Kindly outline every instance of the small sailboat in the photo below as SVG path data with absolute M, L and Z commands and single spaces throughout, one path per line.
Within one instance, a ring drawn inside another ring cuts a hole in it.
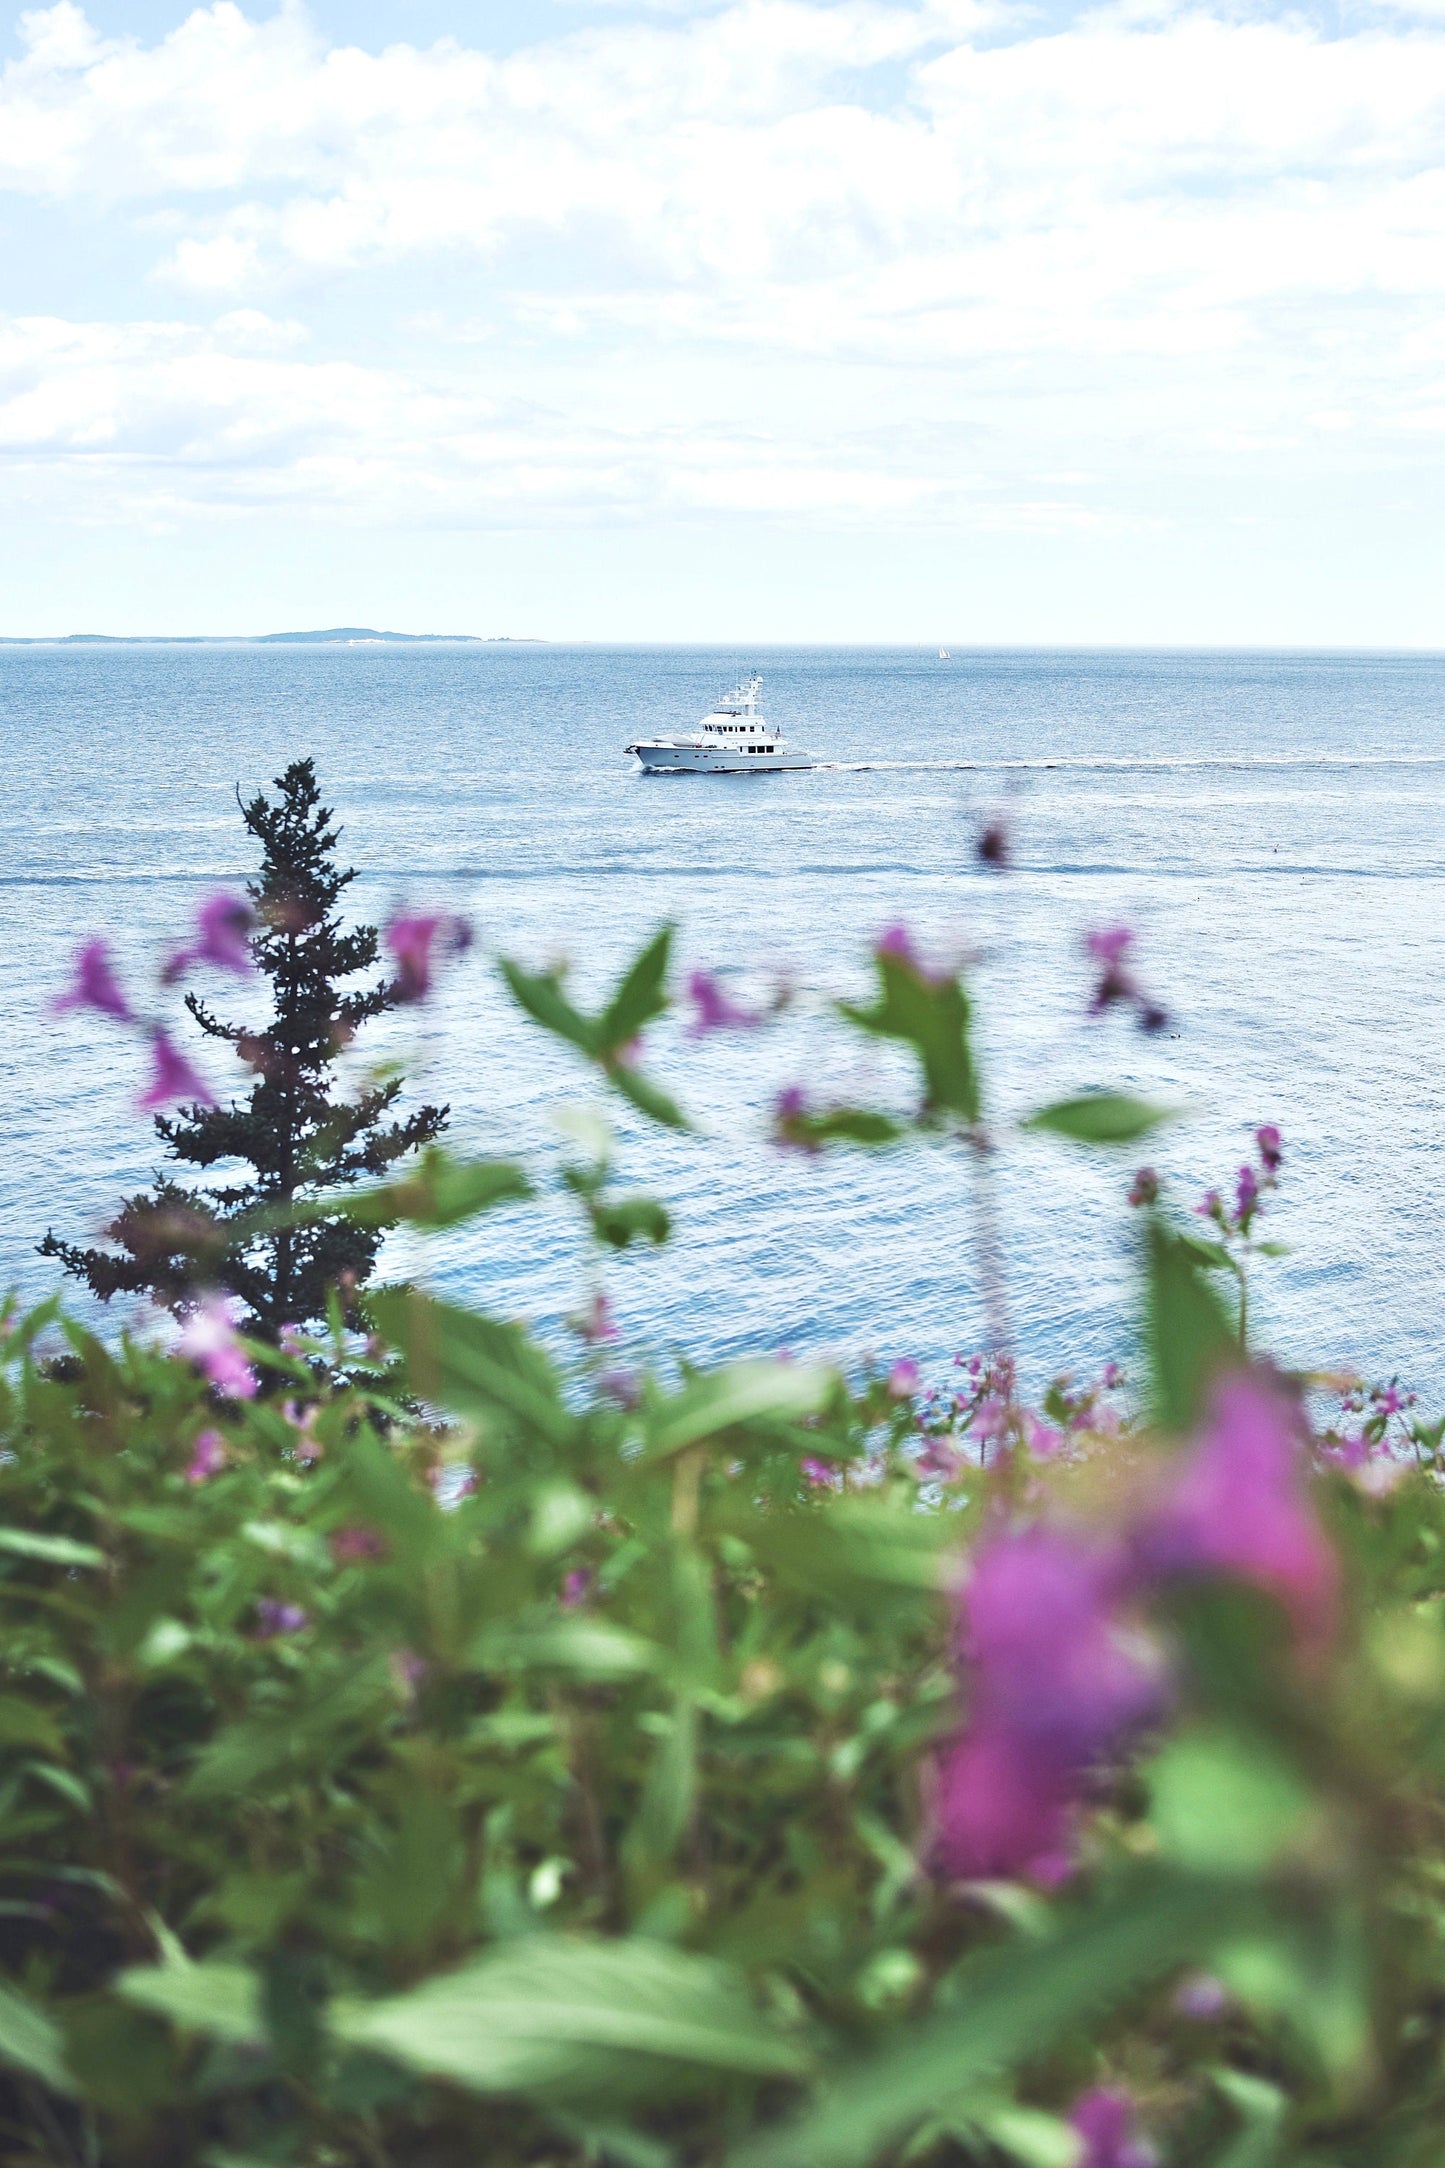
M 950 652 L 945 648 L 940 647 L 938 651 L 938 660 L 951 660 Z

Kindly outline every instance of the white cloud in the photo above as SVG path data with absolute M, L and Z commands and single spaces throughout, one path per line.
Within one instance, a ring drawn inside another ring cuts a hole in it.
M 199 9 L 155 45 L 97 36 L 72 0 L 23 18 L 24 51 L 0 75 L 0 188 L 124 220 L 162 279 L 128 325 L 12 323 L 0 343 L 0 443 L 27 490 L 60 488 L 183 509 L 290 501 L 405 521 L 721 515 L 1073 525 L 1160 517 L 1158 476 L 1224 461 L 1298 478 L 1321 460 L 1399 463 L 1434 449 L 1445 397 L 1445 26 L 1377 11 L 1347 36 L 1325 37 L 1300 17 L 1185 5 L 1105 8 L 1057 31 L 977 0 L 749 0 L 592 26 L 502 58 L 452 38 L 426 50 L 329 48 L 299 6 L 255 22 L 230 0 Z M 233 306 L 210 328 L 156 321 L 158 291 L 178 308 Z M 1045 476 L 1083 470 L 1077 498 L 1057 497 Z M 359 321 L 367 360 L 341 358 Z

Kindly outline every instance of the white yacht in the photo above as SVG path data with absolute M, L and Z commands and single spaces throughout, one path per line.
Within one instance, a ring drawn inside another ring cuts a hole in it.
M 719 699 L 713 710 L 689 735 L 637 740 L 626 747 L 648 773 L 742 773 L 807 770 L 816 765 L 811 755 L 786 743 L 775 726 L 766 723 L 760 711 L 762 679 L 755 673 Z

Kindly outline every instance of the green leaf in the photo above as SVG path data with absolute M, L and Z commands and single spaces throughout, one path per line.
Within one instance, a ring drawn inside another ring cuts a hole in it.
M 78 1542 L 70 1538 L 15 1528 L 0 1528 L 0 1552 L 57 1565 L 83 1567 L 97 1567 L 106 1564 L 105 1554 L 94 1546 Z
M 861 1028 L 876 1035 L 900 1039 L 914 1046 L 924 1073 L 924 1104 L 929 1111 L 952 1111 L 971 1123 L 981 1118 L 981 1090 L 971 1044 L 971 1003 L 958 976 L 932 977 L 920 972 L 905 958 L 881 953 L 876 960 L 881 989 L 878 1001 L 869 1009 L 841 1002 L 840 1012 Z
M 741 2145 L 731 2156 L 730 2168 L 860 2168 L 897 2142 L 941 2101 L 965 2094 L 967 2088 L 1023 2061 L 1036 2062 L 1057 2040 L 1083 2021 L 1105 2011 L 1140 1985 L 1197 1953 L 1229 1916 L 1217 1886 L 1143 1875 L 1067 1922 L 1049 1942 L 1010 1945 L 977 1965 L 969 1992 L 870 2058 L 848 2053 L 831 2068 L 818 2104 L 786 2127 Z
M 239 2046 L 264 2045 L 266 2036 L 259 1983 L 254 1973 L 244 1965 L 215 1961 L 130 1968 L 115 1983 L 116 1991 L 127 2003 L 170 2020 L 174 2024 Z
M 407 1993 L 366 2007 L 351 2005 L 334 2011 L 333 2029 L 342 2040 L 388 2054 L 409 2067 L 485 2093 L 524 2092 L 591 2105 L 597 2099 L 705 2083 L 721 2071 L 757 2077 L 798 2075 L 806 2063 L 801 2050 L 754 2010 L 742 1980 L 728 1968 L 649 1940 L 596 1941 L 537 1933 L 504 1943 L 461 1971 L 433 1978 Z
M 639 1194 L 612 1202 L 588 1202 L 589 1219 L 599 1240 L 618 1250 L 626 1249 L 636 1241 L 649 1241 L 658 1246 L 667 1240 L 671 1230 L 671 1220 L 666 1210 L 656 1199 Z
M 0 2063 L 39 2079 L 52 2091 L 69 2096 L 76 2091 L 75 2081 L 66 2067 L 60 2032 L 45 2011 L 7 1983 L 0 1982 Z
M 851 1142 L 867 1147 L 881 1147 L 898 1141 L 906 1132 L 905 1125 L 880 1111 L 845 1106 L 814 1113 L 803 1111 L 786 1117 L 780 1125 L 789 1140 L 802 1144 L 822 1146 L 832 1142 Z
M 425 1398 L 464 1414 L 503 1412 L 557 1445 L 565 1445 L 575 1434 L 577 1424 L 563 1401 L 557 1374 L 548 1357 L 522 1328 L 436 1301 L 410 1289 L 384 1291 L 369 1298 L 368 1306 L 383 1336 L 405 1353 L 414 1389 Z
M 663 1458 L 738 1424 L 760 1420 L 791 1421 L 821 1412 L 837 1388 L 836 1373 L 825 1366 L 763 1360 L 743 1361 L 698 1378 L 656 1410 L 649 1427 L 648 1450 L 651 1457 Z
M 594 1027 L 598 1049 L 605 1053 L 627 1044 L 669 1006 L 665 985 L 674 929 L 669 922 L 653 937 L 630 966 Z
M 307 1202 L 297 1216 L 306 1221 L 339 1214 L 364 1226 L 389 1226 L 400 1221 L 433 1228 L 449 1227 L 505 1203 L 524 1201 L 535 1193 L 521 1165 L 507 1160 L 458 1161 L 438 1147 L 430 1147 L 413 1173 L 397 1182 L 360 1190 L 333 1190 Z
M 1089 1093 L 1048 1104 L 1020 1124 L 1025 1131 L 1047 1131 L 1081 1143 L 1111 1145 L 1130 1143 L 1174 1117 L 1175 1110 L 1158 1106 L 1127 1094 L 1102 1091 Z
M 661 1125 L 681 1130 L 688 1130 L 692 1125 L 674 1100 L 632 1066 L 611 1059 L 605 1066 L 605 1072 L 610 1082 L 630 1103 Z
M 518 1003 L 536 1022 L 593 1058 L 599 1050 L 595 1027 L 565 999 L 558 976 L 552 973 L 530 973 L 509 959 L 503 957 L 500 962 L 501 973 Z
M 1151 1379 L 1153 1419 L 1166 1431 L 1183 1435 L 1201 1416 L 1211 1380 L 1216 1373 L 1241 1358 L 1238 1342 L 1218 1298 L 1202 1276 L 1201 1262 L 1193 1254 L 1192 1239 L 1176 1236 L 1156 1218 L 1148 1226 L 1145 1301 L 1145 1341 Z
M 475 1644 L 474 1659 L 481 1668 L 503 1671 L 554 1670 L 594 1679 L 618 1679 L 654 1672 L 664 1665 L 667 1652 L 645 1637 L 601 1619 L 552 1616 L 531 1626 L 512 1624 L 489 1627 Z
M 1313 1797 L 1288 1764 L 1265 1740 L 1216 1729 L 1195 1729 L 1170 1741 L 1145 1772 L 1152 1802 L 1150 1819 L 1164 1855 L 1195 1871 L 1248 1878 L 1266 1873 L 1282 1850 L 1306 1830 Z
M 866 1497 L 829 1499 L 825 1510 L 738 1514 L 730 1523 L 785 1584 L 850 1604 L 874 1602 L 879 1587 L 937 1591 L 957 1573 L 957 1556 L 967 1528 L 962 1515 L 922 1513 L 887 1499 Z

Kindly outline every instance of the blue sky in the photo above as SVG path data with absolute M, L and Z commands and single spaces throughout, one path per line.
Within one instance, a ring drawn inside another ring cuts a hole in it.
M 1091 10 L 987 0 L 607 0 L 317 0 L 309 6 L 66 0 L 6 16 L 0 93 L 0 632 L 240 632 L 339 622 L 581 638 L 1445 644 L 1445 0 L 1282 11 L 1229 0 L 1131 0 Z

